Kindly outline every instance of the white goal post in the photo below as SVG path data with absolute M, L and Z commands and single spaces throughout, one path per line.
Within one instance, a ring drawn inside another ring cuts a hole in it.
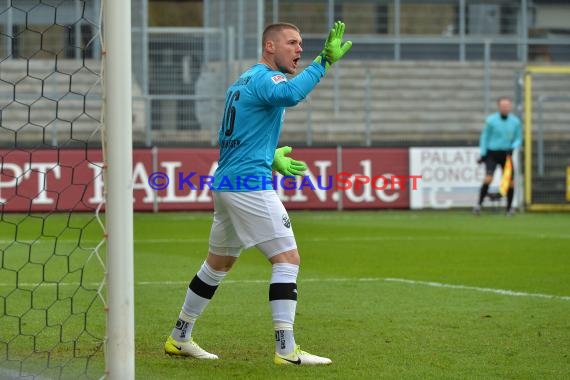
M 133 210 L 132 165 L 132 96 L 131 23 L 131 0 L 105 0 L 103 7 L 103 75 L 104 139 L 106 202 L 107 264 L 108 306 L 106 352 L 105 356 L 107 377 L 112 380 L 125 380 L 134 379 L 134 284 L 133 261 Z

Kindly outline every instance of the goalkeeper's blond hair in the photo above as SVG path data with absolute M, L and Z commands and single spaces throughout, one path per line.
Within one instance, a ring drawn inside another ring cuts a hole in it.
M 299 33 L 301 33 L 300 29 L 295 25 L 290 23 L 282 22 L 270 24 L 264 30 L 262 37 L 262 48 L 264 47 L 266 42 L 274 37 L 278 33 L 285 29 L 291 29 L 295 30 Z

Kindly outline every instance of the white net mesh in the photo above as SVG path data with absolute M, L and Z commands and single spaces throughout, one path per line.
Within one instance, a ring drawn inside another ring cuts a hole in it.
M 0 378 L 100 378 L 104 372 L 103 348 L 105 325 L 105 304 L 102 294 L 104 271 L 104 236 L 97 210 L 102 201 L 102 157 L 100 143 L 101 114 L 100 47 L 100 2 L 95 0 L 82 1 L 42 0 L 13 0 L 0 2 L 0 210 Z

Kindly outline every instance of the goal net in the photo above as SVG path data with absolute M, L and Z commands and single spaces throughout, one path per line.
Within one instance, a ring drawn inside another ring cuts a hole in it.
M 101 40 L 100 36 L 101 4 L 99 0 L 74 1 L 62 0 L 8 0 L 0 3 L 0 331 L 0 378 L 74 379 L 87 378 L 101 378 L 105 372 L 103 349 L 105 338 L 104 256 L 105 250 L 104 229 L 98 210 L 103 201 L 102 188 L 103 157 L 101 146 Z

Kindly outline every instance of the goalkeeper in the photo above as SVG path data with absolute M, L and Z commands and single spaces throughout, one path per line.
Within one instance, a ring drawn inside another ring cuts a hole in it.
M 205 261 L 191 281 L 177 322 L 165 344 L 165 352 L 171 355 L 187 356 L 203 359 L 218 359 L 217 355 L 207 352 L 197 345 L 192 338 L 194 324 L 212 298 L 216 290 L 243 250 L 255 246 L 263 253 L 273 267 L 269 287 L 269 297 L 275 334 L 274 364 L 318 365 L 331 364 L 330 359 L 302 351 L 295 340 L 293 330 L 297 300 L 297 277 L 299 270 L 300 258 L 288 214 L 272 185 L 272 169 L 286 175 L 302 175 L 306 168 L 304 164 L 287 156 L 291 151 L 290 147 L 277 148 L 286 107 L 294 106 L 303 100 L 315 87 L 333 64 L 343 57 L 351 47 L 351 41 L 342 42 L 345 26 L 342 22 L 335 22 L 321 52 L 312 63 L 291 80 L 285 74 L 294 74 L 298 71 L 302 50 L 300 31 L 296 26 L 288 23 L 276 23 L 265 28 L 262 38 L 262 56 L 259 62 L 244 72 L 227 90 L 225 108 L 218 139 L 220 150 L 219 165 L 214 175 L 213 185 L 214 213 L 209 242 L 209 251 Z M 248 177 L 247 190 L 239 185 L 239 180 Z
M 499 164 L 504 172 L 507 157 L 512 155 L 513 150 L 519 148 L 522 144 L 522 137 L 521 122 L 515 115 L 511 113 L 512 105 L 510 98 L 506 97 L 502 97 L 498 99 L 498 111 L 488 116 L 486 120 L 486 124 L 480 135 L 480 156 L 479 163 L 485 163 L 486 174 L 480 189 L 479 199 L 473 211 L 476 215 L 480 214 L 483 201 L 488 192 L 495 170 Z M 507 198 L 506 215 L 513 215 L 512 204 L 514 192 L 514 180 L 512 175 L 507 194 Z

